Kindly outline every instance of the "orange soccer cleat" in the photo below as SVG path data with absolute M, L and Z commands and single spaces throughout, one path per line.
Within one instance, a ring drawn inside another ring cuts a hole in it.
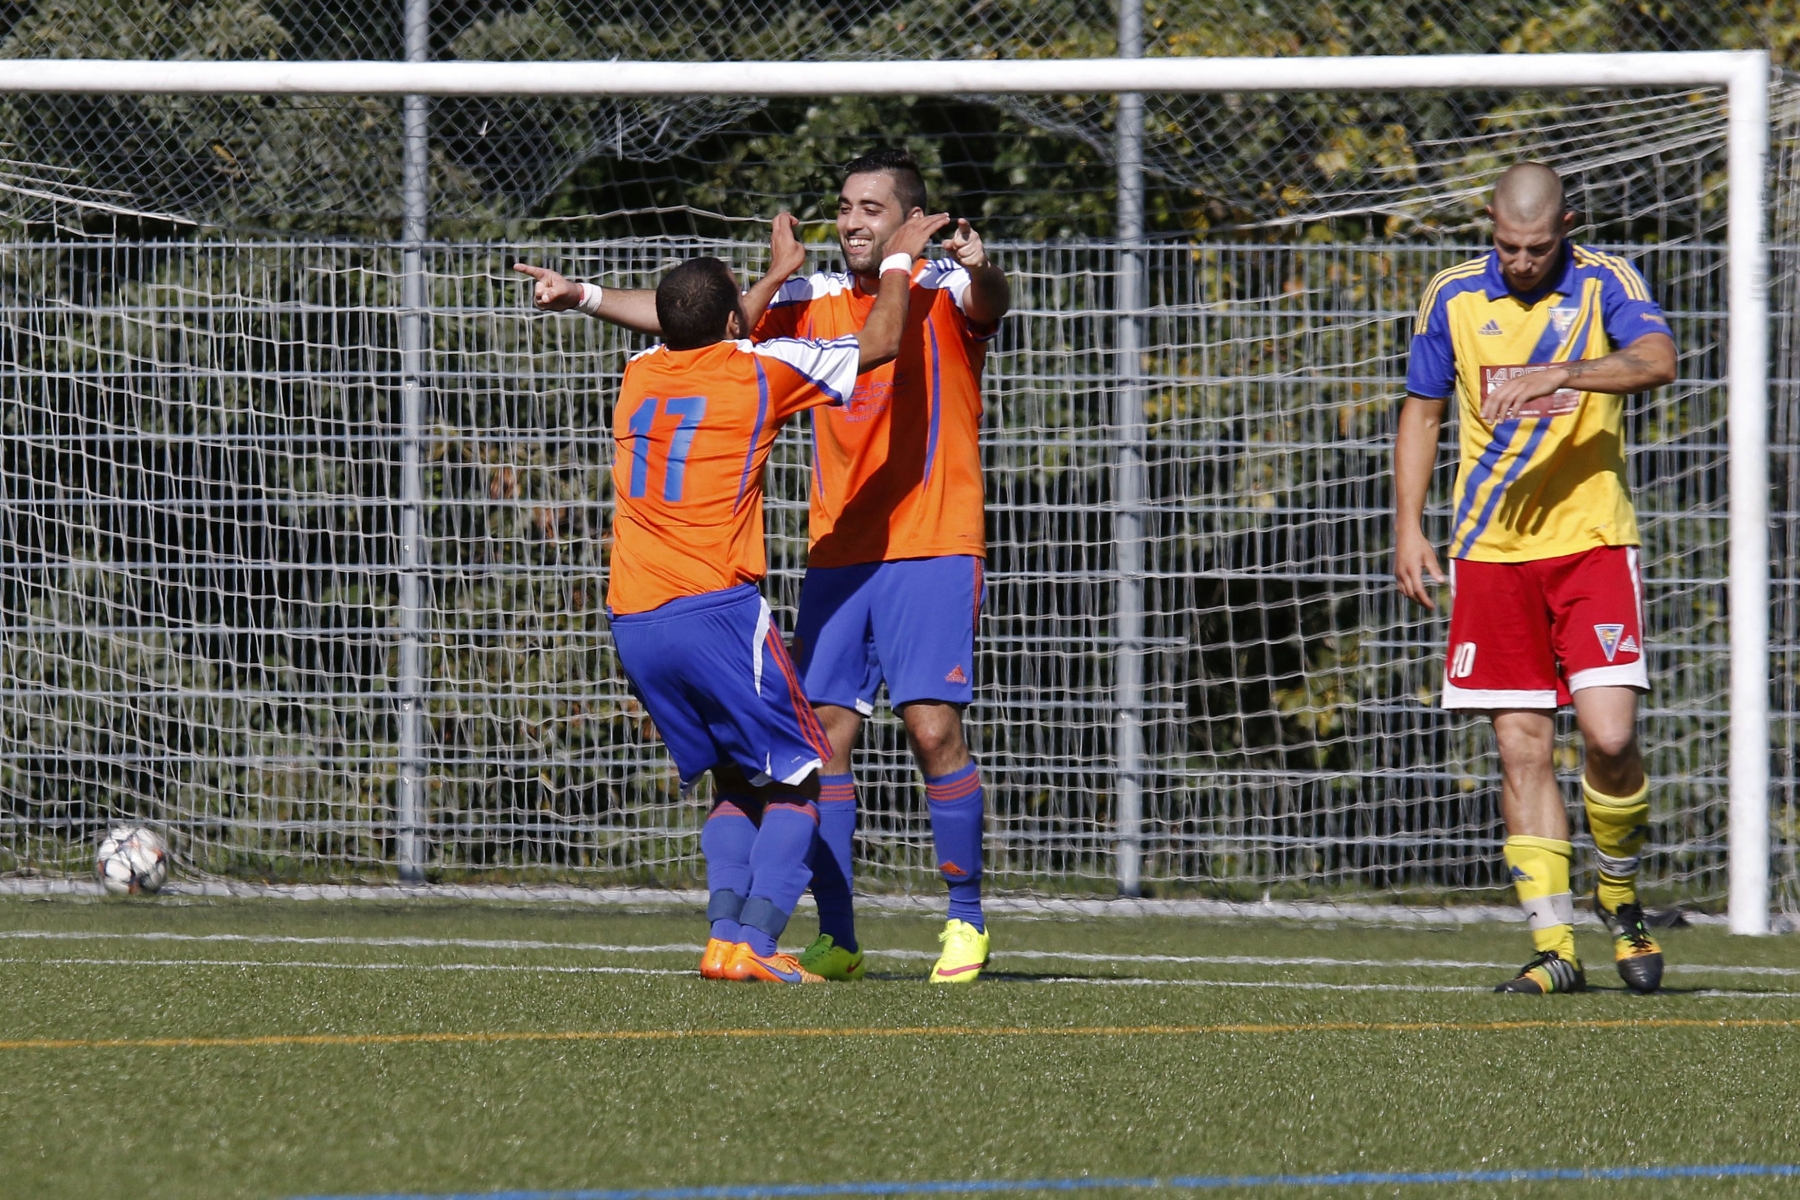
M 804 969 L 793 955 L 779 952 L 768 956 L 759 955 L 747 944 L 739 944 L 727 968 L 730 978 L 786 984 L 809 984 L 826 982 L 822 977 Z
M 699 963 L 699 974 L 706 979 L 720 980 L 734 978 L 727 973 L 740 944 L 717 938 L 709 938 Z

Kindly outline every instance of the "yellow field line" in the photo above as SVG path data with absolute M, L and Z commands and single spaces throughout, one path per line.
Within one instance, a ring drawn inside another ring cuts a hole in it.
M 1320 1022 L 1316 1023 L 1039 1027 L 918 1026 L 914 1027 L 778 1028 L 441 1032 L 342 1034 L 284 1034 L 237 1037 L 85 1038 L 0 1040 L 0 1050 L 243 1048 L 295 1046 L 373 1046 L 430 1044 L 493 1044 L 515 1042 L 604 1042 L 810 1038 L 1052 1037 L 1174 1036 L 1246 1034 L 1257 1035 L 1323 1032 L 1500 1032 L 1542 1029 L 1555 1030 L 1800 1028 L 1800 1019 L 1623 1018 L 1579 1020 L 1534 1019 L 1480 1022 Z

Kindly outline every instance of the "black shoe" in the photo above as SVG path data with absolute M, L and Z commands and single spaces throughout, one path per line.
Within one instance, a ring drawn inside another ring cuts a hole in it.
M 1615 964 L 1620 976 L 1630 989 L 1639 993 L 1651 993 L 1659 989 L 1665 963 L 1660 947 L 1650 936 L 1642 906 L 1634 902 L 1620 905 L 1616 911 L 1610 912 L 1596 904 L 1596 909 L 1615 938 Z
M 1585 972 L 1579 963 L 1564 959 L 1555 950 L 1540 952 L 1524 966 L 1516 977 L 1496 987 L 1496 993 L 1539 995 L 1554 993 L 1573 993 L 1586 991 Z

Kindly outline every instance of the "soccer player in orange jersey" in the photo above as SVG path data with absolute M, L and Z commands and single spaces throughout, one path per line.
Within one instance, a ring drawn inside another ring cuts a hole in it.
M 749 327 L 730 269 L 711 257 L 686 262 L 663 279 L 654 297 L 664 343 L 631 359 L 615 406 L 614 515 L 607 605 L 618 658 L 688 787 L 711 769 L 718 798 L 701 837 L 707 863 L 712 931 L 700 968 L 705 976 L 796 983 L 821 981 L 776 944 L 809 880 L 818 822 L 819 771 L 832 752 L 758 586 L 764 572 L 763 473 L 776 433 L 788 417 L 812 407 L 843 404 L 855 390 L 857 375 L 891 361 L 901 346 L 913 260 L 948 219 L 919 213 L 899 230 L 883 267 L 878 299 L 860 328 L 829 339 L 772 338 L 753 345 L 742 337 Z
M 813 883 L 822 932 L 801 960 L 830 979 L 858 979 L 864 970 L 851 907 L 851 843 L 857 817 L 851 758 L 864 720 L 885 683 L 891 705 L 900 712 L 925 780 L 937 860 L 951 897 L 943 951 L 931 974 L 933 982 L 972 983 L 987 962 L 989 941 L 981 905 L 984 793 L 962 731 L 961 713 L 972 698 L 974 633 L 984 595 L 985 518 L 978 436 L 985 347 L 1011 303 L 1008 281 L 965 220 L 942 245 L 945 258 L 913 266 L 907 328 L 895 362 L 860 376 L 847 404 L 813 411 L 814 477 L 811 493 L 811 548 L 794 648 L 803 682 L 834 748 L 821 787 L 820 835 L 831 854 L 817 858 Z M 787 280 L 806 260 L 788 213 L 776 217 L 770 271 L 744 298 L 757 338 L 833 338 L 858 327 L 873 308 L 882 265 L 900 229 L 924 212 L 925 190 L 917 163 L 903 151 L 876 151 L 849 164 L 838 202 L 837 230 L 848 270 Z M 537 278 L 536 302 L 545 309 L 577 308 L 642 332 L 658 330 L 645 293 L 575 283 L 543 269 L 519 267 Z

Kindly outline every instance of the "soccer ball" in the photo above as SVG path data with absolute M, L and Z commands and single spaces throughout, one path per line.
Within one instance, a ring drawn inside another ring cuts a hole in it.
M 166 882 L 168 875 L 168 853 L 162 838 L 144 826 L 123 825 L 112 828 L 100 845 L 96 861 L 96 872 L 106 891 L 116 894 L 154 893 Z

